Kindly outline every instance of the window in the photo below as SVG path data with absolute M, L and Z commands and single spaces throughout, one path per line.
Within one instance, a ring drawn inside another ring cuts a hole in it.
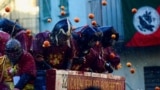
M 145 86 L 145 90 L 155 90 L 153 89 L 157 86 L 160 86 L 160 66 L 152 66 L 148 67 L 144 67 L 144 76 Z

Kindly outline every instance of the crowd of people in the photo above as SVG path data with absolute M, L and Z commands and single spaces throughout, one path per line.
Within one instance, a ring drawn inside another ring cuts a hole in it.
M 118 41 L 119 35 L 116 31 L 112 26 L 94 26 L 86 25 L 73 29 L 72 24 L 69 19 L 65 18 L 58 21 L 54 26 L 52 31 L 48 31 L 40 32 L 32 36 L 32 32 L 13 21 L 5 18 L 1 18 L 0 21 L 0 51 L 0 88 L 4 87 L 4 90 L 46 90 L 46 84 L 45 86 L 46 78 L 46 71 L 50 69 L 61 70 L 70 70 L 83 71 L 101 73 L 112 73 L 114 69 L 118 69 L 118 65 L 120 64 L 120 57 L 112 46 L 114 45 L 115 41 Z

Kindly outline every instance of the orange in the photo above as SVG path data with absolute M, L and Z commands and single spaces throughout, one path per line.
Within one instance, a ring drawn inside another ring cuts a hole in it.
M 74 20 L 77 24 L 80 20 L 77 16 L 75 19 L 74 17 Z
M 95 18 L 94 17 L 94 14 L 91 13 L 87 16 L 91 19 Z
M 63 6 L 60 7 L 62 11 L 63 10 L 66 8 Z
M 112 34 L 111 37 L 113 39 L 117 38 L 116 37 L 116 34 Z
M 136 13 L 137 11 L 137 9 L 136 8 L 132 8 L 132 13 Z
M 95 26 L 97 25 L 96 21 L 92 21 L 92 25 Z
M 6 12 L 10 12 L 10 10 L 11 12 L 10 7 L 6 7 L 5 10 Z
M 61 15 L 64 16 L 66 14 L 65 11 L 61 11 Z
M 46 39 L 43 43 L 43 47 L 49 47 L 50 46 L 50 42 L 47 40 Z
M 131 74 L 134 74 L 135 73 L 135 69 L 133 68 L 130 69 Z
M 104 0 L 102 2 L 103 7 L 104 6 L 107 5 L 107 2 Z
M 127 62 L 126 65 L 127 67 L 131 67 L 133 65 L 129 62 Z
M 48 22 L 50 23 L 52 20 L 53 19 L 48 18 L 47 21 Z
M 109 57 L 112 59 L 115 58 L 115 54 L 112 52 L 111 52 Z

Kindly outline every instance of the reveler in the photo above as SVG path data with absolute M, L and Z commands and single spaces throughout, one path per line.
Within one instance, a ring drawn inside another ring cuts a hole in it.
M 90 53 L 90 49 L 96 44 L 96 42 L 100 40 L 102 33 L 97 30 L 99 29 L 90 26 L 88 25 L 80 27 L 79 27 L 74 30 L 72 34 L 75 47 L 75 53 L 72 65 L 72 70 L 85 71 L 83 70 L 84 68 L 84 64 L 85 66 L 87 61 L 88 62 L 88 60 L 84 57 Z M 92 62 L 87 63 L 89 64 L 93 63 Z
M 81 64 L 81 69 L 79 70 L 84 71 L 89 71 L 99 73 L 104 73 L 106 72 L 111 73 L 113 72 L 113 68 L 117 69 L 117 67 L 120 62 L 120 58 L 119 56 L 113 47 L 112 47 L 114 42 L 118 40 L 119 36 L 117 32 L 115 31 L 113 27 L 112 27 L 106 26 L 108 27 L 93 27 L 96 28 L 102 33 L 100 37 L 99 42 L 98 42 L 88 50 L 90 51 L 85 57 L 86 61 L 82 66 Z
M 52 68 L 57 69 L 61 69 L 66 70 L 70 69 L 71 65 L 72 59 L 74 52 L 72 48 L 73 46 L 71 39 L 71 34 L 72 26 L 70 20 L 66 18 L 65 18 L 63 19 L 62 19 L 56 23 L 52 31 L 51 32 L 47 31 L 36 34 L 33 43 L 33 55 L 35 59 L 38 71 L 37 74 L 37 78 L 35 84 L 35 90 L 46 90 L 45 87 L 46 89 L 45 83 L 46 85 L 45 76 L 45 71 Z
M 0 89 L 5 90 L 10 90 L 10 89 L 9 85 L 5 84 L 7 83 L 5 82 L 10 80 L 10 78 L 8 78 L 6 73 L 7 69 L 8 68 L 10 64 L 9 61 L 5 60 L 6 59 L 5 56 L 6 58 L 5 53 L 5 47 L 7 42 L 10 38 L 10 35 L 9 34 L 5 32 L 0 30 Z
M 115 42 L 119 40 L 119 33 L 117 33 L 115 29 L 113 28 L 115 27 L 109 26 L 103 26 L 98 28 L 103 32 L 103 35 L 101 41 L 101 48 L 102 46 L 101 53 L 102 51 L 101 55 L 106 62 L 105 64 L 105 68 L 108 73 L 112 73 L 114 71 L 111 69 L 116 69 L 117 71 L 118 67 L 119 63 L 120 65 L 120 57 L 119 55 L 114 48 Z
M 33 39 L 32 41 L 33 38 L 31 30 L 23 28 L 21 25 L 16 22 L 13 21 L 6 18 L 2 18 L 1 20 L 0 18 L 0 26 L 1 30 L 9 34 L 10 36 L 15 38 L 19 41 L 20 41 L 22 48 L 27 51 L 31 52 L 31 47 L 32 43 Z
M 106 73 L 111 73 L 113 72 L 113 68 L 116 69 L 118 69 L 118 65 L 120 64 L 120 57 L 117 53 L 113 47 L 114 43 L 118 40 L 119 36 L 119 34 L 115 31 L 113 27 L 107 26 L 105 27 L 98 27 L 98 29 L 103 33 L 103 37 L 102 35 L 100 42 L 97 44 L 92 48 L 91 49 L 89 55 L 86 56 L 87 61 L 85 67 L 86 68 L 91 68 L 91 69 L 93 72 L 102 73 L 108 72 Z
M 22 49 L 21 45 L 19 41 L 13 38 L 12 38 L 6 43 L 5 52 L 5 53 L 11 64 L 9 68 L 7 69 L 8 73 L 8 75 L 12 77 L 14 84 L 14 88 L 12 89 L 11 87 L 11 90 L 34 90 L 33 84 L 36 74 L 36 67 L 34 59 L 32 55 L 28 52 Z

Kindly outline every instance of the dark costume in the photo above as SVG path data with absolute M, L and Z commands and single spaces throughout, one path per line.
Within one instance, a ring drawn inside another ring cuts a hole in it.
M 85 56 L 86 60 L 86 63 L 81 66 L 80 70 L 83 71 L 90 71 L 99 73 L 103 73 L 106 72 L 111 73 L 113 72 L 113 68 L 115 68 L 116 69 L 118 64 L 120 63 L 120 59 L 119 55 L 118 55 L 113 47 L 112 48 L 114 40 L 116 40 L 117 41 L 119 36 L 118 35 L 118 34 L 114 29 L 113 27 L 98 27 L 98 28 L 102 33 L 101 39 L 99 40 L 100 42 L 97 46 L 97 44 L 93 47 L 89 49 L 89 53 Z M 111 34 L 112 35 L 114 34 L 117 36 L 113 39 L 111 38 Z
M 112 69 L 113 68 L 117 69 L 118 65 L 119 63 L 120 65 L 120 57 L 112 46 L 114 46 L 115 42 L 118 41 L 119 37 L 119 33 L 117 33 L 115 29 L 111 26 L 105 26 L 103 27 L 99 27 L 99 28 L 103 33 L 103 34 L 101 42 L 103 49 L 102 50 L 104 51 L 104 55 L 103 56 L 107 57 L 105 58 L 104 58 L 107 62 L 105 65 L 106 68 L 108 68 L 108 72 L 113 72 L 109 70 L 111 65 Z M 115 36 L 113 39 L 112 35 L 116 35 Z M 108 54 L 108 58 L 107 56 Z M 115 56 L 112 56 L 113 55 Z
M 70 45 L 69 47 L 68 44 L 62 45 L 58 45 L 58 46 L 54 44 L 52 44 L 52 42 L 50 38 L 51 33 L 47 31 L 45 32 L 38 33 L 35 37 L 35 40 L 33 46 L 33 52 L 36 59 L 40 57 L 43 57 L 45 61 L 46 62 L 42 61 L 44 62 L 39 62 L 38 61 L 37 59 L 37 65 L 38 63 L 40 64 L 38 65 L 37 66 L 38 69 L 42 70 L 46 70 L 51 68 L 62 69 L 67 69 L 67 67 L 68 66 L 64 65 L 68 63 L 64 60 L 70 60 L 73 56 L 73 51 Z M 47 47 L 43 47 L 43 42 L 46 41 L 46 40 L 50 42 L 51 44 L 51 46 Z M 43 65 L 39 65 L 42 64 L 45 64 Z M 46 63 L 48 65 L 45 65 Z
M 72 34 L 73 38 L 72 38 L 74 42 L 75 48 L 75 53 L 72 65 L 72 70 L 81 70 L 81 69 L 85 63 L 86 59 L 85 58 L 86 54 L 87 56 L 90 52 L 90 48 L 92 48 L 96 43 L 96 42 L 100 40 L 102 34 L 96 27 L 92 27 L 88 25 L 84 26 L 83 26 L 75 29 Z
M 119 37 L 119 33 L 117 33 L 115 29 L 111 26 L 101 26 L 103 27 L 98 27 L 98 29 L 102 31 L 103 35 L 101 41 L 101 43 L 104 48 L 107 47 L 113 46 L 114 42 L 117 41 L 118 41 Z M 116 37 L 114 38 L 112 38 L 113 33 Z
M 15 36 L 15 40 L 16 39 L 20 42 L 23 49 L 31 53 L 32 51 L 32 45 L 33 37 L 31 33 L 28 33 L 24 30 L 19 31 Z
M 32 79 L 33 81 L 36 75 L 36 68 L 34 59 L 32 55 L 26 51 L 22 49 L 20 42 L 18 40 L 11 38 L 7 43 L 5 49 L 5 50 L 7 57 L 11 63 L 11 67 L 9 71 L 9 72 L 13 77 L 15 76 L 19 76 L 20 78 L 17 83 L 18 84 L 15 84 L 14 88 L 17 88 L 21 90 L 23 89 L 24 90 L 29 90 L 27 89 L 33 90 L 33 83 Z M 29 83 L 32 84 L 32 87 L 30 84 L 30 86 L 28 86 Z M 15 70 L 12 70 L 13 69 Z
M 73 46 L 72 42 L 70 36 L 71 38 L 71 28 L 72 26 L 69 20 L 67 19 L 63 19 L 58 22 L 57 22 L 52 31 L 52 32 L 47 31 L 45 32 L 41 32 L 35 35 L 35 37 L 33 43 L 33 54 L 35 58 L 37 66 L 38 71 L 37 76 L 36 87 L 38 87 L 34 90 L 45 90 L 45 74 L 42 74 L 46 72 L 44 71 L 47 70 L 51 68 L 60 69 L 65 69 L 63 70 L 70 69 L 70 65 L 72 61 L 72 58 L 74 53 L 72 48 Z M 42 79 L 37 79 L 40 78 Z M 47 41 L 47 45 L 46 43 Z
M 102 73 L 106 72 L 111 73 L 113 72 L 113 68 L 117 69 L 117 66 L 120 62 L 120 58 L 119 56 L 112 47 L 108 47 L 104 48 L 100 46 L 94 46 L 96 47 L 92 48 L 89 54 L 89 55 L 86 56 L 87 61 L 85 65 L 87 65 L 84 67 L 88 68 L 92 68 L 91 69 L 93 72 Z M 113 57 L 109 56 L 112 54 L 116 55 Z M 89 64 L 90 63 L 92 64 Z M 88 66 L 90 67 L 87 67 Z

